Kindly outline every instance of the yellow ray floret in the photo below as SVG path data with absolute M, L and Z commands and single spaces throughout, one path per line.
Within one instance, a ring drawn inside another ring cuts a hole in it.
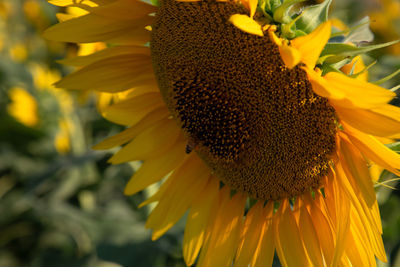
M 400 132 L 400 108 L 387 104 L 382 106 L 371 109 L 355 109 L 336 106 L 336 111 L 339 117 L 347 123 L 353 127 L 361 131 L 375 136 L 384 137 L 388 137 L 396 135 Z
M 313 87 L 314 92 L 321 96 L 329 99 L 334 106 L 339 106 L 347 108 L 362 108 L 366 109 L 378 107 L 387 103 L 395 96 L 395 93 L 371 83 L 351 78 L 343 74 L 335 72 L 328 72 L 325 76 L 321 76 L 319 70 L 315 71 L 306 67 L 302 68 L 307 72 L 309 80 Z
M 235 14 L 230 17 L 229 21 L 235 26 L 241 30 L 248 33 L 260 36 L 264 36 L 261 25 L 259 24 L 249 16 L 240 14 Z
M 288 41 L 277 37 L 274 32 L 270 31 L 270 36 L 273 41 L 278 45 L 282 58 L 288 68 L 292 68 L 301 62 L 305 64 L 308 68 L 313 69 L 322 51 L 329 39 L 331 31 L 331 22 L 327 21 L 321 25 L 308 35 L 299 37 L 292 40 L 289 45 Z
M 130 20 L 143 17 L 144 16 L 151 13 L 156 12 L 157 8 L 154 6 L 142 1 L 132 0 L 119 0 L 109 4 L 98 7 L 91 7 L 86 9 L 94 14 L 103 16 L 108 18 L 112 18 L 120 20 Z
M 194 264 L 202 246 L 206 238 L 206 234 L 207 228 L 213 209 L 218 206 L 218 200 L 219 184 L 218 179 L 210 179 L 206 187 L 198 196 L 193 203 L 190 209 L 187 220 L 185 230 L 183 242 L 183 256 L 188 267 Z
M 197 266 L 201 267 L 212 266 L 216 266 L 227 267 L 231 266 L 232 261 L 234 257 L 240 236 L 240 231 L 242 224 L 243 211 L 246 203 L 246 197 L 242 194 L 237 194 L 231 198 L 229 188 L 225 186 L 220 192 L 220 204 L 217 212 L 214 219 L 209 226 L 210 234 L 205 243 L 201 252 Z
M 104 42 L 132 45 L 144 45 L 149 39 L 149 32 L 144 28 L 148 25 L 151 24 L 154 18 L 146 14 L 141 16 L 141 17 L 128 20 L 118 20 L 90 13 L 86 15 L 73 19 L 62 22 L 48 29 L 44 33 L 44 37 L 48 39 L 56 41 L 81 43 Z

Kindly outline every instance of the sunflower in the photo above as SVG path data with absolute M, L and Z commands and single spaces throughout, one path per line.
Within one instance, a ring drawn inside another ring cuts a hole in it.
M 330 1 L 306 8 L 297 1 L 163 0 L 152 5 L 136 0 L 51 0 L 53 4 L 83 8 L 88 14 L 60 23 L 47 30 L 44 36 L 53 40 L 78 43 L 105 42 L 109 47 L 90 55 L 65 60 L 62 62 L 80 68 L 55 84 L 61 88 L 91 90 L 112 94 L 114 102 L 102 109 L 102 115 L 113 122 L 127 126 L 126 130 L 96 145 L 96 149 L 122 148 L 109 160 L 114 164 L 132 161 L 143 161 L 141 168 L 134 174 L 124 190 L 127 195 L 134 194 L 157 182 L 162 184 L 157 192 L 139 206 L 156 203 L 145 225 L 153 231 L 152 240 L 158 239 L 188 212 L 183 242 L 183 256 L 187 265 L 214 266 L 270 266 L 276 253 L 283 266 L 376 266 L 376 258 L 387 261 L 381 236 L 382 230 L 379 210 L 369 168 L 373 163 L 399 175 L 400 157 L 381 142 L 381 137 L 395 138 L 400 133 L 400 109 L 387 103 L 395 97 L 395 93 L 365 80 L 366 68 L 354 57 L 383 45 L 358 47 L 347 38 L 345 43 L 334 42 L 341 36 L 354 32 L 357 28 L 339 32 L 326 17 Z

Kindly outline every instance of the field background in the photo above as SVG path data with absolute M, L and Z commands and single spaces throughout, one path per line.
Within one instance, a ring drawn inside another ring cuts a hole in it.
M 119 132 L 122 128 L 101 118 L 96 109 L 95 97 L 91 93 L 77 92 L 67 92 L 54 88 L 51 84 L 72 70 L 55 63 L 59 59 L 77 54 L 79 48 L 75 46 L 45 41 L 41 36 L 42 32 L 57 21 L 55 13 L 64 11 L 50 5 L 44 0 L 0 0 L 0 267 L 34 267 L 38 266 L 59 267 L 107 267 L 130 266 L 145 267 L 184 266 L 181 253 L 184 219 L 157 242 L 151 242 L 149 231 L 144 227 L 149 208 L 137 209 L 138 205 L 154 188 L 133 196 L 123 196 L 123 187 L 140 164 L 123 164 L 114 166 L 106 163 L 114 151 L 95 151 L 90 148 L 105 137 Z M 330 14 L 347 23 L 353 23 L 368 15 L 371 19 L 371 27 L 376 37 L 374 43 L 400 39 L 400 0 L 335 0 Z M 381 207 L 385 246 L 391 262 L 387 264 L 379 262 L 379 266 L 400 266 L 400 192 L 383 186 L 377 186 L 378 199 Z M 377 80 L 400 68 L 400 44 L 372 53 L 366 62 L 378 61 L 370 70 L 372 80 Z M 399 76 L 384 84 L 385 88 L 391 88 L 400 83 Z M 397 181 L 385 185 L 398 187 Z

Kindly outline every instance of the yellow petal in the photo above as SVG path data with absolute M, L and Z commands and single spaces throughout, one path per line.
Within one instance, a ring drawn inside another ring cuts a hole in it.
M 377 257 L 383 261 L 386 261 L 386 256 L 381 236 L 382 231 L 378 207 L 376 201 L 372 207 L 368 207 L 364 199 L 357 188 L 352 187 L 347 179 L 343 178 L 344 174 L 342 168 L 343 167 L 338 167 L 338 176 L 342 191 L 346 192 L 347 196 L 351 201 L 353 209 L 354 209 L 352 217 L 359 216 L 356 218 L 352 218 L 352 222 L 353 221 L 359 218 L 362 223 L 362 226 L 365 230 L 367 234 L 370 245 Z
M 179 140 L 171 148 L 161 155 L 159 156 L 144 162 L 140 168 L 131 178 L 127 184 L 125 188 L 124 195 L 132 195 L 144 189 L 148 186 L 160 180 L 177 167 L 183 162 L 185 155 L 185 150 L 186 142 L 183 140 Z
M 251 262 L 260 240 L 262 238 L 261 233 L 265 218 L 263 218 L 264 213 L 263 208 L 263 201 L 258 201 L 250 210 L 247 214 L 242 231 L 241 237 L 241 241 L 239 245 L 234 266 L 237 267 L 244 267 L 248 266 Z M 269 265 L 266 262 L 265 265 Z
M 374 223 L 374 224 L 377 228 L 378 232 L 381 234 L 383 233 L 382 226 L 382 225 L 379 208 L 378 203 L 379 202 L 375 202 L 368 217 L 371 218 Z
M 299 51 L 301 55 L 301 61 L 306 64 L 307 68 L 314 69 L 315 65 L 323 49 L 328 41 L 330 37 L 331 29 L 331 22 L 327 21 L 319 26 L 314 31 L 307 35 L 296 38 L 291 41 L 291 46 Z
M 246 15 L 239 14 L 235 14 L 230 17 L 229 21 L 235 26 L 239 29 L 243 31 L 254 35 L 263 36 L 263 32 L 261 26 L 254 20 L 248 16 Z
M 104 150 L 112 148 L 116 146 L 122 145 L 130 141 L 144 130 L 152 126 L 159 121 L 168 117 L 169 115 L 168 111 L 165 107 L 161 107 L 149 113 L 134 126 L 123 131 L 113 136 L 107 138 L 102 141 L 98 144 L 93 147 L 93 149 L 98 150 Z
M 47 0 L 50 4 L 63 7 L 69 6 L 73 6 L 77 4 L 77 1 L 75 0 Z M 100 4 L 99 1 L 93 0 L 85 0 L 80 2 L 83 2 L 81 3 L 87 6 L 97 6 Z
M 334 72 L 328 72 L 323 78 L 328 82 L 330 91 L 332 89 L 342 91 L 345 95 L 345 101 L 335 100 L 337 99 L 332 99 L 332 103 L 336 106 L 336 105 L 344 107 L 358 107 L 367 109 L 370 108 L 375 108 L 388 103 L 392 99 L 397 95 L 394 92 L 370 83 L 352 78 L 342 74 Z
M 342 99 L 345 97 L 345 93 L 341 90 L 335 87 L 331 87 L 324 77 L 321 76 L 321 72 L 317 72 L 311 69 L 307 68 L 302 68 L 307 72 L 308 78 L 309 80 L 312 85 L 313 91 L 317 94 L 323 97 L 330 99 Z
M 152 24 L 153 17 L 145 16 L 135 19 L 127 21 L 120 20 L 120 21 L 93 14 L 89 14 L 62 22 L 47 29 L 43 34 L 45 38 L 50 40 L 64 42 L 82 43 L 103 42 L 123 44 L 129 44 L 142 45 L 149 41 L 150 37 L 149 32 L 144 28 L 148 25 Z
M 66 89 L 79 90 L 95 90 L 107 92 L 116 92 L 125 90 L 142 84 L 150 80 L 155 80 L 150 57 L 147 55 L 121 55 L 101 60 L 86 66 L 67 76 L 55 84 L 57 87 Z
M 158 202 L 164 194 L 164 193 L 168 191 L 170 187 L 170 185 L 176 183 L 180 176 L 184 175 L 187 172 L 189 172 L 191 167 L 195 164 L 196 164 L 197 160 L 193 155 L 189 155 L 189 157 L 186 157 L 183 163 L 175 170 L 174 171 L 162 184 L 158 191 L 139 205 L 138 207 L 141 208 L 149 204 L 154 202 Z
M 268 33 L 270 38 L 276 45 L 280 47 L 281 46 L 283 45 L 283 41 L 285 41 L 281 38 L 277 37 L 274 31 L 272 30 L 268 30 Z
M 375 192 L 369 170 L 366 162 L 362 155 L 350 142 L 346 137 L 341 134 L 340 145 L 339 143 L 340 149 L 339 157 L 340 159 L 347 178 L 352 186 L 359 189 L 361 193 L 369 207 L 372 207 L 376 200 Z
M 105 59 L 123 55 L 133 57 L 136 55 L 145 55 L 150 56 L 150 50 L 148 47 L 140 46 L 135 46 L 117 46 L 108 48 L 92 54 L 59 60 L 58 62 L 65 65 L 76 66 L 83 66 L 95 63 L 97 61 Z M 151 61 L 150 62 L 151 65 Z
M 350 231 L 346 250 L 346 254 L 353 266 L 376 266 L 376 261 L 373 252 L 372 252 L 369 244 L 368 239 L 364 230 L 362 227 L 362 223 L 356 220 L 356 221 L 352 220 L 351 228 Z
M 317 230 L 316 233 L 321 246 L 322 253 L 327 264 L 327 267 L 331 265 L 333 259 L 334 245 L 334 238 L 330 224 L 328 219 L 326 215 L 322 212 L 320 207 L 311 199 L 310 212 L 311 217 L 314 228 Z M 322 199 L 324 197 L 318 196 Z
M 280 207 L 281 213 L 276 215 L 275 226 L 275 235 L 276 241 L 277 253 L 283 266 L 293 267 L 291 266 L 309 266 L 310 264 L 308 257 L 305 250 L 298 226 L 295 219 L 293 212 L 287 203 L 281 203 L 282 207 Z
M 109 4 L 98 7 L 87 8 L 87 10 L 95 14 L 114 19 L 119 20 L 130 20 L 145 16 L 146 15 L 151 13 L 156 12 L 157 8 L 147 3 L 142 1 L 132 0 L 118 0 Z
M 115 123 L 128 126 L 133 125 L 137 123 L 144 118 L 147 114 L 160 108 L 165 106 L 159 93 L 149 93 L 130 98 L 119 102 L 116 104 L 107 107 L 103 109 L 103 116 L 107 119 Z
M 348 235 L 350 227 L 350 212 L 351 204 L 348 196 L 345 189 L 342 185 L 341 181 L 345 181 L 348 183 L 341 166 L 339 161 L 335 166 L 336 172 L 332 171 L 331 174 L 333 174 L 328 179 L 326 184 L 324 188 L 327 193 L 327 197 L 325 199 L 321 204 L 326 204 L 327 211 L 331 220 L 335 243 L 334 252 L 332 260 L 330 266 L 336 266 L 340 263 L 345 251 L 347 240 Z M 325 209 L 324 205 L 321 205 L 321 210 Z M 321 201 L 324 197 L 320 197 Z
M 369 110 L 365 109 L 350 109 L 338 106 L 335 109 L 338 114 L 339 118 L 347 123 L 353 127 L 363 132 L 377 136 L 384 137 L 392 136 L 400 133 L 400 121 L 395 119 L 394 116 L 400 114 L 400 108 L 394 107 L 393 114 L 388 110 L 392 110 L 391 105 L 385 105 L 382 107 L 378 107 L 374 109 Z
M 319 228 L 314 226 L 310 215 L 305 205 L 303 205 L 300 209 L 299 227 L 301 230 L 301 234 L 307 253 L 309 256 L 312 263 L 316 266 L 323 266 L 323 260 L 321 252 L 321 247 L 319 242 L 317 233 L 316 232 Z M 296 200 L 299 201 L 301 200 Z
M 212 213 L 212 209 L 216 208 L 218 199 L 219 184 L 219 180 L 215 178 L 211 178 L 207 186 L 194 201 L 189 213 L 186 224 L 183 242 L 183 255 L 187 266 L 190 266 L 194 264 L 197 257 L 203 244 L 205 237 L 205 232 Z
M 209 239 L 203 248 L 197 266 L 201 267 L 210 266 L 228 267 L 231 266 L 238 244 L 240 235 L 240 230 L 242 225 L 242 221 L 246 199 L 244 195 L 238 193 L 231 198 L 230 195 L 230 190 L 222 190 L 220 195 L 222 202 L 215 219 L 211 226 Z
M 335 249 L 331 266 L 337 266 L 344 252 L 348 238 L 348 234 L 350 226 L 350 204 L 348 199 L 343 190 L 339 189 L 339 186 L 337 185 L 337 181 L 334 180 L 336 188 L 335 191 L 335 205 L 337 217 L 336 224 L 336 240 Z
M 273 224 L 273 220 L 274 202 L 270 201 L 264 209 L 264 213 L 265 215 L 259 242 L 254 253 L 254 255 L 251 266 L 255 267 L 259 267 L 268 266 L 272 265 L 275 250 Z
M 364 155 L 372 161 L 390 171 L 400 176 L 400 155 L 390 149 L 383 144 L 374 137 L 370 135 L 361 132 L 344 123 L 342 123 L 345 128 L 345 133 L 347 133 L 351 141 Z
M 255 14 L 258 3 L 258 0 L 249 0 L 250 16 L 251 19 L 253 19 L 254 15 Z
M 387 260 L 386 255 L 381 235 L 369 222 L 370 220 L 364 217 L 366 213 L 360 213 L 354 208 L 352 211 L 352 228 L 354 228 L 351 232 L 357 232 L 363 244 L 367 245 L 365 248 L 366 250 L 371 252 L 370 258 L 374 259 L 374 253 L 381 261 L 386 262 Z
M 164 119 L 152 127 L 151 127 L 144 131 L 140 134 L 132 141 L 126 145 L 108 160 L 113 164 L 117 164 L 130 161 L 139 160 L 145 160 L 153 158 L 169 149 L 176 141 L 178 139 L 180 132 L 179 128 L 173 120 L 169 119 Z
M 279 52 L 280 50 L 281 57 L 285 64 L 289 69 L 291 69 L 297 65 L 301 61 L 302 57 L 302 55 L 300 51 L 285 44 L 281 45 L 283 46 L 279 46 Z
M 303 68 L 307 73 L 310 82 L 311 82 L 314 92 L 321 96 L 329 99 L 331 103 L 336 107 L 369 109 L 374 108 L 387 104 L 395 95 L 395 93 L 383 88 L 370 83 L 355 79 L 339 73 L 331 72 L 322 77 L 316 72 L 304 67 Z
M 198 156 L 194 154 L 190 156 L 191 160 L 187 161 L 185 168 L 180 168 L 178 172 L 174 172 L 170 178 L 175 181 L 169 184 L 168 188 L 164 192 L 164 194 L 160 197 L 159 202 L 150 215 L 146 223 L 146 227 L 153 229 L 152 239 L 155 240 L 159 238 L 177 222 L 189 208 L 193 202 L 200 194 L 208 183 L 210 174 L 208 169 L 198 157 Z

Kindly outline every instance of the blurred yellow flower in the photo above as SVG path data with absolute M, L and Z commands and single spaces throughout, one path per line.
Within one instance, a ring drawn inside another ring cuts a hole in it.
M 32 127 L 38 124 L 39 119 L 38 116 L 38 108 L 36 99 L 30 94 L 25 90 L 19 87 L 13 87 L 8 92 L 11 103 L 7 106 L 7 110 L 10 115 L 23 124 L 29 127 Z
M 54 144 L 57 151 L 61 154 L 65 154 L 69 152 L 71 148 L 70 143 L 70 137 L 71 123 L 65 120 L 60 120 L 59 123 L 59 130 L 55 137 Z
M 39 17 L 41 13 L 41 9 L 39 3 L 35 0 L 26 0 L 23 4 L 23 9 L 26 16 L 30 19 L 34 19 Z
M 25 44 L 20 43 L 13 45 L 10 49 L 10 55 L 13 60 L 18 62 L 22 62 L 26 60 L 28 56 L 28 52 L 27 48 Z
M 377 10 L 370 13 L 371 23 L 370 25 L 373 32 L 380 38 L 384 41 L 391 41 L 396 39 L 400 39 L 400 28 L 395 25 L 399 25 L 400 21 L 400 2 L 397 0 L 381 0 L 377 1 L 380 5 L 380 9 Z M 396 55 L 400 55 L 400 43 L 394 45 L 387 48 L 391 53 Z
M 3 1 L 1 1 L 0 4 L 0 17 L 5 20 L 6 19 L 10 16 L 10 13 L 12 9 L 12 7 L 10 3 Z
M 50 20 L 49 19 L 45 14 L 39 1 L 44 2 L 40 0 L 25 0 L 23 4 L 23 10 L 26 17 L 32 25 L 34 25 L 36 29 L 40 32 L 41 32 L 50 24 Z
M 29 66 L 30 71 L 32 75 L 34 84 L 37 89 L 42 90 L 54 89 L 53 85 L 56 81 L 60 79 L 61 75 L 59 71 L 54 69 L 49 69 L 47 66 L 36 63 L 31 63 Z
M 70 93 L 64 90 L 59 89 L 55 88 L 53 84 L 60 79 L 61 75 L 58 70 L 53 69 L 49 69 L 47 66 L 35 63 L 31 63 L 29 66 L 30 71 L 32 75 L 34 84 L 37 90 L 46 91 L 52 94 L 56 99 L 60 109 L 61 113 L 59 120 L 59 128 L 54 140 L 54 145 L 56 149 L 60 154 L 64 154 L 70 151 L 71 147 L 71 143 L 70 139 L 72 134 L 74 130 L 74 125 L 70 118 L 72 113 L 74 112 L 74 100 Z

